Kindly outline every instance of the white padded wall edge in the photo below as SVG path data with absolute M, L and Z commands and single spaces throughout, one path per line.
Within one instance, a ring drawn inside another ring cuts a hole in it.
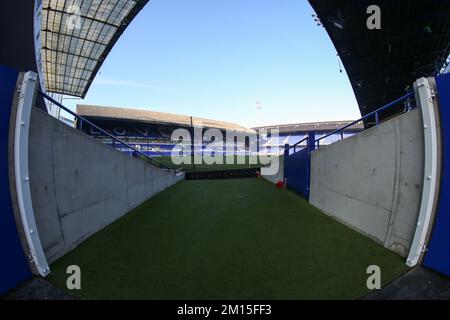
M 419 215 L 413 240 L 407 260 L 407 265 L 411 267 L 415 266 L 420 260 L 426 249 L 426 240 L 430 225 L 432 215 L 436 189 L 438 160 L 437 157 L 437 133 L 436 120 L 434 108 L 434 100 L 435 96 L 429 82 L 426 78 L 420 78 L 414 84 L 415 93 L 417 106 L 420 108 L 422 114 L 424 135 L 424 173 L 422 194 Z
M 42 276 L 46 276 L 50 271 L 42 246 L 36 225 L 33 207 L 31 198 L 28 159 L 28 152 L 29 132 L 31 112 L 35 99 L 36 90 L 38 78 L 36 73 L 32 72 L 27 72 L 24 76 L 23 81 L 20 86 L 15 127 L 14 148 L 14 164 L 17 198 L 21 221 L 28 246 L 30 252 L 28 253 L 38 273 Z

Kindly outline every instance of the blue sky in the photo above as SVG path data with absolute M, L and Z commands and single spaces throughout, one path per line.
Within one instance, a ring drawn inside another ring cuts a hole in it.
M 277 124 L 316 121 L 357 119 L 360 115 L 346 72 L 340 73 L 335 49 L 324 29 L 316 25 L 311 15 L 313 11 L 307 0 L 151 0 L 127 29 L 109 55 L 84 100 L 64 100 L 65 104 L 73 107 L 78 103 L 137 108 L 191 115 L 234 122 L 248 127 L 265 124 Z M 256 102 L 259 98 L 263 102 L 260 122 L 256 116 Z

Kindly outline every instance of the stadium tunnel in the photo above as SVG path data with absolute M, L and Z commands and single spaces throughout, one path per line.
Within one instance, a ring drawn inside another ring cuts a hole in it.
M 406 258 L 406 263 L 411 267 L 422 264 L 450 276 L 450 201 L 447 196 L 450 186 L 450 127 L 450 74 L 445 73 L 450 51 L 450 4 L 447 0 L 425 1 L 352 1 L 310 0 L 319 24 L 324 26 L 334 44 L 347 72 L 360 108 L 366 130 L 352 137 L 319 149 L 313 136 L 309 137 L 307 148 L 299 152 L 286 153 L 280 176 L 306 196 L 313 205 Z M 47 95 L 60 94 L 84 97 L 104 60 L 124 30 L 148 1 L 109 1 L 107 5 L 97 1 L 84 1 L 77 12 L 68 0 L 19 0 L 1 2 L 0 10 L 5 16 L 14 13 L 15 19 L 1 19 L 0 75 L 1 131 L 2 209 L 0 216 L 0 252 L 5 259 L 0 268 L 0 294 L 7 291 L 34 275 L 46 276 L 50 271 L 48 265 L 83 242 L 88 237 L 125 214 L 150 197 L 184 178 L 182 174 L 132 158 L 98 142 L 52 117 L 52 111 L 60 105 L 56 98 L 44 99 Z M 382 29 L 369 30 L 366 25 L 368 6 L 375 4 L 381 9 Z M 79 28 L 69 28 L 74 13 L 83 19 Z

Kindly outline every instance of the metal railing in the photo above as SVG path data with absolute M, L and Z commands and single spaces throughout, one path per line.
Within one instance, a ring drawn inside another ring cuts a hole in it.
M 285 150 L 288 152 L 290 151 L 288 150 L 294 149 L 293 152 L 296 153 L 296 149 L 298 145 L 299 145 L 303 142 L 307 141 L 309 138 L 307 135 L 306 137 L 297 142 Z
M 435 68 L 434 75 L 436 76 L 444 74 L 450 64 L 450 56 L 449 52 L 450 48 L 450 43 L 448 43 L 446 48 L 442 57 L 435 62 L 436 63 Z
M 371 112 L 360 118 L 344 126 L 334 130 L 314 140 L 315 147 L 320 147 L 320 141 L 337 133 L 340 133 L 341 138 L 340 140 L 344 139 L 343 131 L 348 128 L 353 126 L 360 122 L 373 117 L 375 118 L 375 123 L 377 126 L 380 122 L 379 113 L 384 111 L 402 102 L 407 101 L 408 105 L 404 112 L 406 112 L 412 109 L 410 103 L 409 99 L 414 95 L 414 91 L 410 91 L 403 96 L 381 107 L 376 110 Z M 307 136 L 286 149 L 285 150 L 285 154 L 290 152 L 289 151 L 293 149 L 293 153 L 295 153 L 298 146 L 303 142 L 308 141 L 309 137 Z M 302 146 L 303 150 L 306 146 Z
M 409 98 L 414 95 L 414 91 L 409 91 L 408 93 L 401 97 L 379 108 L 352 122 L 325 135 L 315 140 L 316 147 L 320 147 L 319 146 L 320 141 L 334 134 L 341 132 L 346 129 L 360 122 L 372 117 L 375 117 L 375 122 L 377 126 L 380 123 L 379 118 L 379 113 L 388 109 L 396 105 L 401 102 L 406 101 L 409 103 Z M 412 110 L 410 105 L 406 108 L 406 111 Z M 342 140 L 342 134 L 341 137 Z
M 159 161 L 149 156 L 140 150 L 123 141 L 112 134 L 101 128 L 92 122 L 85 118 L 79 115 L 63 105 L 48 95 L 39 90 L 38 93 L 44 98 L 60 108 L 65 111 L 77 118 L 93 127 L 115 141 L 132 150 L 141 156 L 142 156 L 149 160 L 150 163 L 155 165 L 160 168 L 170 171 L 179 172 L 183 169 L 179 168 L 171 168 L 165 165 Z

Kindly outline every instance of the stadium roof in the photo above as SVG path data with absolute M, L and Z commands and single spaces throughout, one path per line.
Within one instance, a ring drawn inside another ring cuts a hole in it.
M 450 55 L 450 0 L 404 0 L 400 1 L 386 0 L 360 0 L 356 1 L 340 0 L 309 0 L 317 15 L 333 42 L 347 72 L 362 114 L 364 115 L 403 95 L 406 89 L 418 78 L 434 75 L 443 65 L 444 61 Z M 369 16 L 366 12 L 369 5 L 378 5 L 381 10 L 381 30 L 368 30 L 366 23 Z M 381 115 L 382 119 L 389 116 L 388 112 Z
M 257 131 L 266 131 L 272 129 L 278 129 L 280 133 L 295 133 L 317 131 L 330 131 L 335 130 L 351 123 L 353 121 L 330 121 L 326 122 L 301 123 L 293 124 L 287 124 L 279 125 L 263 126 L 251 128 Z M 362 122 L 358 122 L 358 123 L 354 125 L 343 130 L 344 132 L 355 131 L 359 131 L 364 129 L 364 126 Z
M 148 123 L 155 123 L 184 126 L 191 127 L 191 116 L 182 115 L 144 110 L 126 108 L 106 107 L 102 106 L 82 105 L 78 104 L 77 107 L 77 112 L 80 116 L 97 119 L 108 119 L 136 121 Z M 233 130 L 239 132 L 245 132 L 252 133 L 255 131 L 233 123 L 196 117 L 192 117 L 193 126 L 202 126 L 206 128 L 213 128 L 229 130 Z
M 47 92 L 60 93 L 84 98 L 101 65 L 120 36 L 138 13 L 149 0 L 43 0 L 43 8 L 41 25 L 42 51 L 42 62 Z

